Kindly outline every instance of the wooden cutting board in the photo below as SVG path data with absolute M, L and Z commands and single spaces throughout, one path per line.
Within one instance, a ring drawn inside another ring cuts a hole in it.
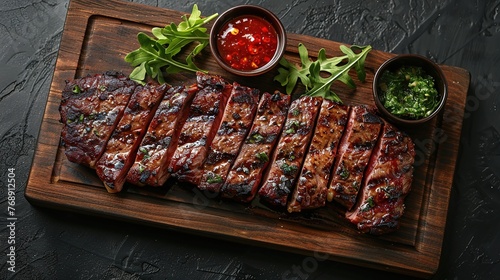
M 432 122 L 417 128 L 403 128 L 414 140 L 417 152 L 412 190 L 406 201 L 406 211 L 398 231 L 379 237 L 362 234 L 342 218 L 342 213 L 330 206 L 308 213 L 296 215 L 274 212 L 256 203 L 248 205 L 219 200 L 201 192 L 195 187 L 170 181 L 162 189 L 143 189 L 129 186 L 126 192 L 113 195 L 107 193 L 93 170 L 68 162 L 59 144 L 61 127 L 58 109 L 65 81 L 86 75 L 113 70 L 128 74 L 133 70 L 123 59 L 126 54 L 138 47 L 136 36 L 139 31 L 148 32 L 155 26 L 163 27 L 167 24 L 180 21 L 181 12 L 116 1 L 95 1 L 73 0 L 70 4 L 52 83 L 48 97 L 32 168 L 25 194 L 31 203 L 54 208 L 186 231 L 199 234 L 314 256 L 327 256 L 332 260 L 422 277 L 431 277 L 436 271 L 439 263 L 450 194 L 458 152 L 466 97 L 470 79 L 467 70 L 442 65 L 449 87 L 449 95 L 444 112 Z M 334 83 L 334 90 L 346 104 L 373 104 L 371 88 L 374 73 L 378 66 L 394 54 L 372 50 L 366 59 L 367 80 L 363 83 L 353 77 L 358 87 L 354 91 L 339 83 Z M 234 81 L 266 91 L 283 90 L 273 79 L 277 72 L 273 71 L 261 77 L 243 78 L 230 75 L 218 67 L 207 48 L 196 61 L 200 68 L 222 76 L 229 81 Z M 340 43 L 297 34 L 288 34 L 286 58 L 298 63 L 297 44 L 303 41 L 313 58 L 320 48 L 325 48 L 328 57 L 342 55 L 339 49 Z M 194 72 L 169 76 L 166 81 L 174 85 L 194 82 Z

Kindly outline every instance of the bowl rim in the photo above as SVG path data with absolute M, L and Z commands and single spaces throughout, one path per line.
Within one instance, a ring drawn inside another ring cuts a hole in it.
M 279 62 L 285 53 L 287 41 L 287 36 L 286 31 L 280 19 L 271 11 L 263 7 L 256 5 L 246 4 L 248 5 L 240 5 L 232 7 L 220 14 L 211 27 L 209 38 L 211 52 L 219 66 L 231 73 L 241 76 L 255 76 L 263 74 L 273 69 Z M 220 56 L 217 46 L 217 38 L 221 27 L 228 21 L 236 17 L 247 15 L 255 15 L 255 14 L 270 23 L 274 28 L 277 34 L 278 40 L 277 48 L 275 53 L 271 60 L 266 64 L 254 70 L 246 70 L 246 71 L 234 69 L 225 63 Z
M 430 59 L 422 55 L 416 54 L 399 54 L 384 61 L 377 69 L 374 76 L 372 86 L 373 98 L 378 109 L 383 115 L 388 117 L 391 120 L 399 124 L 421 124 L 429 121 L 438 115 L 445 106 L 448 95 L 448 84 L 444 73 L 439 65 Z M 399 117 L 393 114 L 386 109 L 380 100 L 379 96 L 378 81 L 382 74 L 394 64 L 398 63 L 402 60 L 410 60 L 419 61 L 423 64 L 427 65 L 435 71 L 435 73 L 426 73 L 433 76 L 435 80 L 435 86 L 438 87 L 438 91 L 440 95 L 439 105 L 437 107 L 429 116 L 418 119 L 407 119 Z M 443 90 L 439 92 L 439 82 L 442 86 Z

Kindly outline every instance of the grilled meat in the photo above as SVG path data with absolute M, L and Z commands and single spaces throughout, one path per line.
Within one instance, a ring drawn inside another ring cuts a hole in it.
M 315 121 L 321 104 L 321 99 L 307 96 L 296 100 L 291 104 L 287 117 L 284 129 L 272 158 L 270 168 L 262 186 L 258 193 L 262 201 L 273 206 L 284 207 L 288 201 L 288 197 L 293 190 L 296 180 L 298 176 L 314 130 Z
M 126 105 L 135 89 L 136 84 L 123 75 L 115 72 L 108 72 L 104 74 L 99 74 L 82 78 L 67 82 L 62 94 L 62 99 L 59 108 L 61 119 L 63 126 L 61 134 L 62 143 L 65 148 L 65 153 L 69 161 L 85 165 L 94 168 L 97 161 L 103 153 L 106 144 L 122 115 Z
M 257 192 L 263 173 L 268 165 L 274 147 L 284 124 L 290 103 L 290 96 L 277 92 L 270 94 L 266 92 L 262 95 L 250 132 L 245 140 L 220 192 L 223 197 L 243 202 L 248 202 L 254 198 Z
M 327 197 L 329 201 L 333 200 L 342 205 L 349 210 L 355 204 L 357 195 L 362 181 L 364 172 L 370 158 L 370 156 L 378 138 L 381 127 L 381 121 L 379 117 L 375 115 L 374 109 L 364 106 L 353 106 L 350 113 L 349 120 L 340 144 L 332 175 L 332 180 L 330 184 Z
M 232 165 L 238 154 L 243 141 L 247 135 L 253 120 L 259 100 L 259 92 L 258 90 L 242 86 L 233 82 L 233 88 L 223 115 L 222 121 L 216 134 L 213 140 L 206 160 L 203 166 L 203 173 L 201 181 L 198 186 L 200 190 L 207 190 L 213 192 L 218 193 L 223 184 Z
M 187 87 L 182 86 L 172 87 L 166 92 L 156 112 L 140 145 L 133 165 L 127 175 L 127 181 L 133 184 L 142 186 L 147 185 L 156 187 L 161 186 L 166 182 L 170 175 L 167 170 L 171 158 L 176 149 L 180 131 L 179 127 L 182 127 L 189 113 L 189 105 L 198 89 L 197 85 Z
M 396 129 L 388 123 L 385 123 L 381 136 L 374 150 L 367 168 L 364 183 L 356 205 L 351 212 L 347 212 L 346 216 L 352 223 L 356 224 L 358 229 L 363 232 L 368 232 L 372 234 L 380 234 L 393 231 L 399 227 L 399 218 L 403 215 L 404 209 L 404 199 L 410 190 L 412 181 L 413 167 L 415 152 L 412 140 L 407 135 Z
M 144 86 L 138 86 L 131 97 L 122 117 L 107 144 L 104 153 L 98 161 L 96 167 L 97 174 L 104 184 L 109 193 L 120 192 L 125 182 L 127 173 L 134 162 L 137 150 L 152 118 L 167 88 L 167 85 L 157 86 L 148 84 Z
M 168 169 L 169 172 L 180 181 L 187 182 L 198 185 L 201 180 L 202 174 L 201 167 L 207 155 L 210 146 L 220 124 L 227 100 L 233 86 L 218 76 L 212 76 L 201 73 L 197 73 L 197 82 L 199 90 L 194 99 L 190 107 L 189 116 L 181 130 L 177 148 L 170 162 Z
M 290 97 L 277 91 L 273 94 L 264 93 L 260 99 L 258 90 L 226 82 L 220 77 L 197 73 L 197 84 L 186 87 L 157 86 L 150 84 L 141 87 L 120 74 L 106 73 L 67 82 L 59 109 L 63 126 L 61 136 L 66 155 L 70 161 L 93 167 L 109 192 L 120 192 L 126 180 L 137 185 L 162 186 L 171 174 L 180 181 L 196 184 L 202 190 L 208 190 L 239 202 L 250 202 L 258 193 L 261 201 L 272 206 L 286 207 L 290 213 L 325 206 L 325 200 L 337 202 L 347 209 L 346 216 L 360 231 L 375 234 L 390 232 L 398 228 L 400 218 L 404 211 L 404 200 L 411 188 L 415 150 L 411 138 L 377 116 L 374 109 L 363 105 L 348 107 L 315 97 L 302 97 L 291 103 Z
M 300 212 L 301 210 L 318 208 L 324 206 L 326 201 L 328 185 L 332 168 L 341 137 L 347 122 L 349 108 L 326 99 L 323 99 L 314 134 L 299 177 L 296 188 L 288 205 L 288 212 Z

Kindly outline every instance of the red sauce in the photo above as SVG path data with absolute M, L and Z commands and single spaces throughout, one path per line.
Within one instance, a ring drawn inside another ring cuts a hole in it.
M 267 64 L 273 57 L 276 51 L 278 42 L 277 33 L 272 25 L 262 18 L 250 15 L 244 15 L 236 18 L 226 23 L 223 27 L 218 35 L 217 46 L 220 54 L 224 62 L 232 68 L 239 70 L 253 70 L 261 67 Z

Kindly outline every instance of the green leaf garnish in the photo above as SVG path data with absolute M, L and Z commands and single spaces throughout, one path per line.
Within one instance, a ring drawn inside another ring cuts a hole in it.
M 216 183 L 223 183 L 224 181 L 220 175 L 216 174 L 212 174 L 211 176 L 207 178 L 207 183 L 211 184 Z
M 269 159 L 268 155 L 264 152 L 259 152 L 261 153 L 257 153 L 255 156 L 259 161 L 265 163 L 263 162 L 268 162 L 269 160 Z
M 74 94 L 78 94 L 81 93 L 81 89 L 78 85 L 74 85 L 72 89 L 72 91 Z
M 358 46 L 354 45 L 349 48 L 343 45 L 340 46 L 340 50 L 346 55 L 338 57 L 327 58 L 325 49 L 320 50 L 316 61 L 312 61 L 309 57 L 307 48 L 301 43 L 299 43 L 298 50 L 301 63 L 300 67 L 294 65 L 284 58 L 279 61 L 281 66 L 278 70 L 279 74 L 273 79 L 284 86 L 287 94 L 291 94 L 299 80 L 305 87 L 305 91 L 304 95 L 313 96 L 319 96 L 337 102 L 342 103 L 341 99 L 331 89 L 333 82 L 337 80 L 355 89 L 355 83 L 349 75 L 350 69 L 355 68 L 359 81 L 364 81 L 366 77 L 364 66 L 364 62 L 368 53 L 373 48 L 370 46 Z M 320 73 L 328 73 L 329 77 L 323 77 Z
M 160 84 L 165 83 L 163 73 L 171 74 L 183 71 L 189 71 L 194 72 L 199 71 L 207 73 L 207 71 L 198 68 L 194 62 L 194 57 L 200 53 L 209 43 L 209 35 L 206 28 L 203 26 L 218 16 L 217 13 L 205 18 L 201 18 L 201 14 L 196 4 L 194 4 L 190 17 L 182 16 L 183 21 L 177 25 L 173 23 L 162 28 L 154 27 L 151 31 L 154 37 L 150 37 L 146 33 L 141 32 L 136 36 L 141 47 L 125 55 L 125 61 L 135 67 L 129 77 L 133 80 L 142 84 L 145 84 L 146 75 L 157 79 Z M 187 56 L 184 63 L 173 58 L 185 47 L 196 41 L 198 43 Z

